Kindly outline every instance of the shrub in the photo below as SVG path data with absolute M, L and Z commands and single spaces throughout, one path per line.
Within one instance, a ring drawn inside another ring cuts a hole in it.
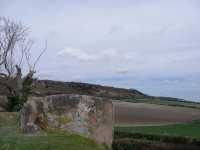
M 199 150 L 199 147 L 196 146 L 182 145 L 177 144 L 177 145 L 169 143 L 164 143 L 155 141 L 141 140 L 135 139 L 123 138 L 125 139 L 120 139 L 114 140 L 112 146 L 113 150 L 192 150 Z
M 114 131 L 114 139 L 118 140 L 119 139 L 127 138 L 132 139 L 144 139 L 154 141 L 158 141 L 168 143 L 178 144 L 187 145 L 199 146 L 200 148 L 200 139 L 187 137 L 171 135 L 152 134 L 148 133 L 132 132 L 126 132 Z

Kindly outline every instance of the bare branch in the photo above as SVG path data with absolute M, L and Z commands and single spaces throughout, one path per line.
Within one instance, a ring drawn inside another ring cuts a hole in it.
M 37 63 L 44 52 L 46 50 L 48 41 L 47 40 L 46 38 L 45 43 L 45 47 L 41 54 L 39 56 L 36 62 L 34 63 L 33 70 L 34 71 L 36 63 Z
M 22 48 L 21 50 L 25 52 L 26 60 L 29 66 L 30 70 L 33 70 L 30 68 L 32 68 L 29 61 L 30 61 L 30 50 L 34 42 L 32 39 L 29 39 L 24 48 L 24 44 L 25 44 L 23 41 Z
M 17 65 L 18 63 L 21 68 L 23 64 L 24 51 L 21 47 L 20 51 L 21 49 L 21 55 L 17 63 Z
M 5 76 L 3 77 L 8 78 L 8 76 L 4 73 L 0 73 L 0 76 Z

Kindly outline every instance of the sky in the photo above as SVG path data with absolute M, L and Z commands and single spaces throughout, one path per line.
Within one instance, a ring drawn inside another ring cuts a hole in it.
M 136 89 L 146 94 L 154 96 L 160 96 L 175 97 L 191 101 L 200 102 L 200 0 L 98 0 L 4 0 L 0 0 L 0 16 L 23 22 L 25 26 L 30 27 L 29 37 L 35 40 L 31 50 L 31 61 L 34 62 L 45 46 L 45 39 L 49 40 L 47 49 L 40 59 L 36 66 L 36 72 L 35 77 L 42 79 L 47 79 L 60 81 L 89 83 L 115 87 L 131 89 Z M 25 75 L 28 70 L 28 66 L 24 65 L 23 71 Z

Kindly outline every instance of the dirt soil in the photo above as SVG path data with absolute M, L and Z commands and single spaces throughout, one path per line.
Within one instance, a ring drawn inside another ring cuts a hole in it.
M 165 125 L 182 123 L 191 122 L 195 120 L 199 120 L 200 118 L 200 109 L 189 108 L 183 107 L 176 107 L 160 105 L 151 104 L 133 103 L 118 101 L 113 101 L 114 103 L 114 125 L 117 126 L 150 126 Z

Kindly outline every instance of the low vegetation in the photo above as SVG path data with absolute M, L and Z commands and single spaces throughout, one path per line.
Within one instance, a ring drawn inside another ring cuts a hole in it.
M 25 135 L 21 135 L 17 127 L 17 122 L 19 115 L 19 113 L 13 112 L 1 112 L 0 115 L 0 149 L 7 150 L 11 150 L 16 149 L 25 150 L 29 149 L 30 150 L 46 150 L 44 149 L 53 150 L 64 150 L 68 149 L 73 150 L 105 150 L 109 148 L 107 148 L 102 146 L 91 140 L 87 138 L 82 137 L 78 135 L 57 134 L 46 134 L 44 133 L 36 135 L 29 136 Z
M 169 100 L 153 99 L 136 99 L 132 100 L 128 99 L 124 101 L 135 103 L 143 103 L 150 104 L 165 105 L 170 106 L 185 107 L 192 108 L 196 108 L 200 109 L 200 103 L 191 102 L 183 101 L 175 101 Z
M 200 138 L 200 122 L 195 122 L 195 123 L 188 124 L 190 123 L 180 124 L 171 125 L 161 126 L 147 126 L 129 127 L 114 127 L 114 128 L 116 131 L 135 132 L 151 133 L 162 134 L 168 134 L 173 135 L 184 136 Z
M 112 146 L 114 150 L 133 150 L 138 149 L 138 150 L 142 149 L 149 150 L 155 149 L 172 150 L 189 150 L 191 149 L 196 150 L 200 149 L 200 139 L 198 138 L 187 137 L 175 135 L 161 134 L 148 133 L 132 132 L 125 132 L 115 131 L 114 136 L 115 139 Z
M 120 139 L 115 139 L 112 146 L 113 150 L 199 150 L 200 147 L 199 146 L 195 146 L 191 144 L 187 145 L 188 144 L 181 144 L 169 143 L 162 141 L 158 141 L 142 139 L 124 138 Z

